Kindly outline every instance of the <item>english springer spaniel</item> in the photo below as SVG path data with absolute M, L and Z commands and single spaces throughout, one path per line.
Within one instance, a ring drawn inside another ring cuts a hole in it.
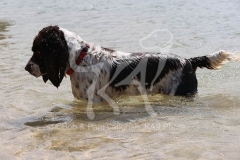
M 193 95 L 197 92 L 197 87 L 196 68 L 218 69 L 228 61 L 240 59 L 236 55 L 222 51 L 204 56 L 187 59 L 172 54 L 154 53 L 132 53 L 117 51 L 99 46 L 85 41 L 78 35 L 65 29 L 54 26 L 49 26 L 42 29 L 34 39 L 32 48 L 33 54 L 25 68 L 30 74 L 36 77 L 42 76 L 44 82 L 50 81 L 54 86 L 59 87 L 64 76 L 69 75 L 70 77 L 73 95 L 78 99 L 82 99 L 94 102 L 102 102 L 119 96 L 124 94 L 129 95 L 156 93 L 184 96 Z

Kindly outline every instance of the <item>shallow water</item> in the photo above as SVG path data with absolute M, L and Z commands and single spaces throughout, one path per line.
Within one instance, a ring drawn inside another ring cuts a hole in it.
M 64 79 L 59 89 L 54 88 L 50 83 L 44 84 L 40 78 L 36 79 L 25 71 L 24 67 L 31 55 L 32 40 L 39 30 L 47 25 L 56 24 L 75 32 L 87 41 L 118 50 L 127 51 L 163 51 L 173 53 L 183 57 L 190 57 L 204 55 L 223 49 L 230 51 L 239 51 L 240 33 L 240 19 L 239 1 L 235 0 L 191 1 L 182 0 L 178 1 L 173 0 L 169 1 L 164 0 L 160 2 L 156 0 L 148 1 L 95 1 L 90 2 L 73 0 L 66 3 L 62 0 L 56 1 L 35 1 L 25 0 L 21 1 L 3 0 L 0 3 L 0 116 L 0 155 L 1 159 L 117 159 L 236 159 L 240 159 L 240 97 L 240 76 L 239 63 L 229 63 L 220 70 L 214 71 L 199 68 L 197 75 L 199 82 L 199 93 L 194 97 L 187 98 L 158 95 L 149 95 L 149 101 L 157 115 L 153 116 L 149 115 L 140 96 L 132 97 L 119 97 L 116 101 L 120 109 L 120 115 L 114 115 L 111 107 L 107 104 L 100 104 L 94 107 L 95 119 L 91 120 L 87 117 L 86 103 L 74 100 L 71 92 L 69 77 Z

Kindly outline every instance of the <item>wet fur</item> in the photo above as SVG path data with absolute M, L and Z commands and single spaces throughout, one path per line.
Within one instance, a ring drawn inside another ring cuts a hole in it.
M 68 53 L 67 43 L 66 43 L 63 32 L 60 32 L 58 27 L 56 26 L 51 26 L 46 28 L 45 28 L 39 32 L 39 33 L 35 38 L 33 44 L 32 50 L 34 54 L 31 60 L 40 66 L 40 70 L 42 74 L 44 82 L 48 80 L 50 80 L 54 86 L 58 87 L 60 84 L 65 74 L 65 71 L 67 67 L 69 54 Z
M 67 30 L 60 28 L 57 26 L 49 26 L 42 29 L 34 39 L 32 48 L 33 54 L 25 68 L 29 73 L 37 77 L 42 76 L 44 82 L 50 80 L 54 86 L 59 87 L 59 86 L 70 67 L 80 70 L 74 72 L 70 77 L 73 95 L 78 99 L 90 100 L 93 102 L 99 102 L 125 94 L 129 94 L 134 95 L 138 94 L 161 93 L 171 95 L 182 95 L 180 96 L 194 95 L 197 91 L 197 86 L 198 84 L 195 71 L 196 71 L 197 67 L 205 67 L 209 69 L 218 69 L 226 62 L 232 60 L 232 55 L 222 51 L 210 55 L 186 59 L 172 54 L 152 53 L 130 53 L 117 51 L 92 44 L 91 43 L 87 54 L 79 65 L 82 68 L 77 68 L 75 62 L 81 51 L 88 44 L 76 34 Z

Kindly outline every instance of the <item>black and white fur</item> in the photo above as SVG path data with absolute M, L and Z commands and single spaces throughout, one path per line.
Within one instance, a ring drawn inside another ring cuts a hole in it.
M 81 37 L 74 33 L 57 26 L 49 26 L 42 29 L 34 40 L 32 49 L 33 55 L 27 64 L 25 68 L 30 74 L 37 77 L 42 76 L 44 81 L 50 80 L 54 86 L 58 87 L 66 73 L 71 68 L 75 69 L 73 73 L 70 77 L 73 95 L 78 99 L 90 100 L 93 102 L 101 102 L 107 100 L 107 98 L 113 98 L 125 94 L 131 95 L 155 93 L 160 93 L 170 95 L 178 95 L 182 96 L 193 95 L 197 92 L 197 86 L 198 84 L 195 71 L 198 67 L 212 69 L 218 69 L 228 61 L 237 60 L 240 58 L 235 55 L 231 54 L 224 51 L 220 51 L 209 55 L 187 59 L 172 54 L 152 53 L 132 53 L 117 51 L 113 50 L 89 43 L 89 48 L 87 54 L 78 66 L 75 62 L 81 51 L 88 44 Z

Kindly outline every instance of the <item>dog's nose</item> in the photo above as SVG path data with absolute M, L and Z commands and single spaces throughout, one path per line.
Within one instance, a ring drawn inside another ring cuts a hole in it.
M 26 71 L 30 72 L 32 67 L 32 64 L 27 64 L 25 68 Z

